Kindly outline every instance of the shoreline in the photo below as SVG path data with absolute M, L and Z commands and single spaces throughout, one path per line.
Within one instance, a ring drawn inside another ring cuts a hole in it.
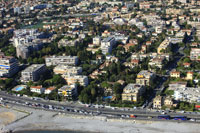
M 38 131 L 49 131 L 53 133 L 53 131 L 67 132 L 67 131 L 72 133 L 76 132 L 77 133 L 97 133 L 101 132 L 106 133 L 110 132 L 117 133 L 125 133 L 135 131 L 143 133 L 162 133 L 160 132 L 169 133 L 198 133 L 199 127 L 200 124 L 192 123 L 184 123 L 165 121 L 161 122 L 157 121 L 132 120 L 114 119 L 106 119 L 102 117 L 92 117 L 78 116 L 67 114 L 62 114 L 58 115 L 57 113 L 53 112 L 46 111 L 40 110 L 33 110 L 29 108 L 19 107 L 18 108 L 18 109 L 22 109 L 27 111 L 29 112 L 33 112 L 32 114 L 22 119 L 18 118 L 19 120 L 15 122 L 12 122 L 4 126 L 6 127 L 1 131 L 8 133 L 10 130 L 14 133 L 19 133 L 29 131 L 33 131 L 34 133 Z M 13 109 L 5 109 L 5 111 L 10 111 Z M 19 113 L 15 114 L 18 115 Z M 193 127 L 192 129 L 190 128 Z
M 97 132 L 84 131 L 78 130 L 62 129 L 34 129 L 32 130 L 29 129 L 25 130 L 21 130 L 11 131 L 11 133 L 22 133 L 32 131 L 30 132 L 34 131 L 32 132 L 42 131 L 46 131 L 55 132 L 53 131 L 66 132 L 66 131 L 69 132 L 75 133 L 73 132 L 80 133 L 99 133 Z

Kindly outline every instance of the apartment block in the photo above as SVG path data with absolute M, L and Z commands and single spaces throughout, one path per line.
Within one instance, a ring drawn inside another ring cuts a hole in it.
M 164 100 L 164 105 L 169 108 L 170 108 L 175 105 L 174 104 L 174 103 L 171 97 L 169 96 L 167 97 L 165 97 Z
M 161 109 L 161 108 L 163 104 L 163 97 L 161 96 L 156 96 L 153 100 L 153 108 L 160 109 Z
M 99 36 L 97 36 L 93 38 L 93 44 L 96 45 L 100 45 L 101 43 L 101 37 Z
M 41 75 L 45 72 L 46 68 L 47 67 L 43 64 L 34 64 L 28 67 L 24 70 L 21 72 L 21 81 L 24 82 L 35 81 L 39 80 Z
M 170 39 L 165 39 L 159 46 L 157 49 L 157 53 L 160 54 L 164 52 L 162 51 L 165 51 L 171 44 L 169 40 Z
M 115 44 L 116 42 L 114 37 L 108 37 L 104 39 L 103 39 L 101 43 L 101 47 L 100 47 L 102 51 L 102 52 L 104 55 L 109 54 L 112 52 L 112 48 Z
M 55 74 L 67 74 L 65 75 L 71 74 L 78 75 L 82 73 L 82 68 L 81 67 L 77 67 L 65 65 L 59 65 L 57 66 L 53 69 L 53 70 Z
M 200 100 L 200 88 L 187 87 L 183 88 L 182 87 L 178 87 L 174 89 L 174 95 L 173 95 L 175 100 L 185 101 L 193 103 L 194 102 L 198 102 L 199 104 Z
M 131 84 L 133 83 L 129 84 L 124 88 L 122 95 L 122 100 L 124 101 L 128 101 L 137 102 L 139 98 L 145 91 L 145 87 L 141 85 L 135 84 Z
M 78 83 L 83 86 L 87 86 L 88 84 L 88 77 L 83 75 L 75 75 L 71 74 L 65 75 L 67 74 L 63 74 L 62 76 L 66 81 L 68 84 L 69 85 Z
M 170 96 L 164 97 L 160 96 L 156 96 L 153 100 L 153 108 L 157 109 L 161 109 L 163 105 L 169 108 L 172 108 L 170 107 L 175 106 L 171 97 Z
M 75 46 L 76 46 L 82 42 L 82 40 L 78 38 L 74 40 L 62 39 L 58 42 L 58 47 L 63 47 L 70 46 L 68 47 Z
M 190 52 L 190 58 L 191 60 L 195 60 L 200 61 L 200 48 L 192 48 Z
M 27 46 L 19 45 L 21 46 L 17 46 L 16 49 L 16 54 L 18 58 L 21 57 L 23 59 L 27 59 L 30 54 L 29 49 Z
M 0 55 L 0 77 L 10 77 L 17 73 L 19 71 L 19 67 L 17 59 L 13 58 L 15 57 L 9 56 Z
M 58 94 L 63 96 L 67 98 L 68 99 L 75 99 L 77 96 L 78 95 L 77 90 L 77 85 L 73 84 L 71 85 L 66 85 L 62 87 L 59 89 L 58 90 Z
M 151 84 L 151 81 L 152 83 L 155 77 L 155 74 L 152 72 L 145 70 L 143 70 L 141 71 L 137 74 L 136 83 L 137 84 L 141 85 L 148 86 Z
M 175 90 L 177 88 L 186 88 L 187 84 L 187 82 L 182 82 L 178 81 L 180 82 L 173 82 L 169 84 L 169 90 Z
M 41 49 L 44 43 L 43 44 L 42 35 L 43 33 L 42 32 L 38 32 L 38 30 L 34 29 L 19 29 L 14 31 L 14 35 L 12 39 L 14 47 L 16 47 L 17 58 L 18 57 L 20 57 L 24 59 L 28 58 L 29 54 L 33 51 L 36 51 Z M 50 40 L 49 38 L 48 40 Z
M 60 64 L 65 65 L 77 65 L 78 61 L 78 57 L 76 56 L 52 56 L 45 58 L 46 66 L 55 66 Z
M 163 68 L 165 64 L 164 63 L 165 57 L 156 57 L 154 58 L 149 61 L 149 65 L 151 69 L 154 68 L 158 68 L 162 69 Z

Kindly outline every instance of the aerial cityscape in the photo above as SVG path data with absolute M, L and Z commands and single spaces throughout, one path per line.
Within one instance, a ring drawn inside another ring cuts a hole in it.
M 76 133 L 100 132 L 105 133 L 175 133 L 198 133 L 200 121 L 200 6 L 200 0 L 0 0 L 0 133 Z

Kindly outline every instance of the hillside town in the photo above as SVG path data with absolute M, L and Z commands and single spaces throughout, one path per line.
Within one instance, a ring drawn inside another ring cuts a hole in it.
M 92 0 L 13 0 L 1 0 L 0 13 L 0 85 L 1 91 L 5 91 L 11 94 L 15 94 L 19 96 L 36 97 L 48 100 L 63 101 L 78 101 L 85 104 L 94 104 L 109 105 L 115 107 L 143 108 L 162 110 L 172 110 L 195 111 L 199 110 L 200 98 L 200 11 L 200 0 Z

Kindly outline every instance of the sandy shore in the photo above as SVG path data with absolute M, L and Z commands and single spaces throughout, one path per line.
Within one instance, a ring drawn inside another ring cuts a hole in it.
M 28 111 L 33 112 L 32 114 L 27 117 L 26 117 L 15 122 L 11 122 L 10 124 L 3 125 L 6 127 L 2 130 L 4 131 L 13 130 L 11 131 L 30 130 L 35 130 L 39 129 L 48 130 L 67 130 L 92 132 L 119 133 L 199 133 L 199 128 L 200 124 L 181 123 L 169 122 L 155 122 L 135 121 L 137 122 L 131 121 L 117 120 L 109 119 L 107 120 L 103 117 L 90 117 L 74 116 L 67 114 L 63 114 L 59 115 L 58 113 L 52 112 L 47 111 L 35 110 L 28 108 L 18 108 L 20 109 Z M 9 112 L 12 110 L 10 109 L 8 110 L 0 108 L 0 112 Z M 17 115 L 19 120 L 19 117 L 17 113 L 16 117 Z M 23 117 L 24 115 L 20 116 Z M 1 116 L 0 119 L 1 121 Z

